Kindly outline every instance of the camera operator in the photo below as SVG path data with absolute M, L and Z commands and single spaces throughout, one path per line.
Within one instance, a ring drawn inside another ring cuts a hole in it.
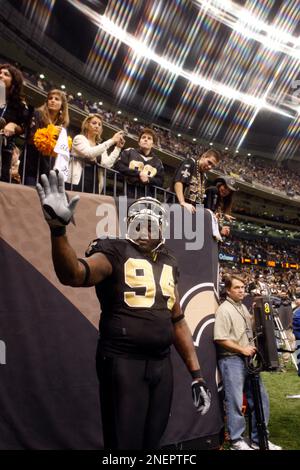
M 229 275 L 225 278 L 226 300 L 217 308 L 214 330 L 214 338 L 217 348 L 218 364 L 223 380 L 228 431 L 230 436 L 232 450 L 248 450 L 259 449 L 259 441 L 257 425 L 254 410 L 254 402 L 249 371 L 246 365 L 246 358 L 254 357 L 256 350 L 253 341 L 253 319 L 243 302 L 245 295 L 245 282 L 239 275 Z M 246 427 L 245 418 L 242 412 L 243 392 L 246 394 L 252 422 L 251 431 L 251 446 L 242 438 Z M 259 377 L 259 384 L 265 420 L 267 426 L 269 415 L 269 399 L 262 382 Z M 280 450 L 282 448 L 268 441 L 269 450 Z

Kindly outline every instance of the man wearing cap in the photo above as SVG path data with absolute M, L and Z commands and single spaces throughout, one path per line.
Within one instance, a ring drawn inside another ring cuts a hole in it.
M 160 440 L 168 421 L 172 399 L 173 383 L 172 365 L 170 359 L 170 347 L 173 343 L 192 377 L 192 394 L 195 407 L 203 415 L 210 408 L 210 393 L 201 375 L 198 359 L 191 334 L 180 308 L 177 286 L 178 272 L 177 261 L 164 245 L 163 228 L 167 222 L 165 210 L 157 200 L 147 197 L 137 200 L 129 207 L 127 221 L 127 237 L 123 239 L 96 239 L 90 244 L 83 259 L 77 257 L 66 236 L 66 227 L 72 219 L 79 195 L 68 202 L 65 194 L 63 175 L 50 170 L 49 181 L 46 175 L 41 175 L 41 183 L 37 187 L 45 219 L 50 226 L 53 264 L 60 283 L 74 287 L 86 287 L 95 286 L 97 296 L 101 305 L 101 317 L 99 327 L 99 339 L 96 360 L 98 377 L 100 382 L 100 398 L 104 443 L 105 449 L 155 449 L 159 447 Z
M 229 236 L 230 232 L 230 228 L 228 225 L 224 224 L 225 220 L 230 221 L 234 219 L 231 215 L 233 200 L 233 195 L 236 190 L 237 192 L 236 182 L 234 179 L 227 176 L 223 176 L 218 178 L 214 181 L 214 185 L 207 188 L 206 193 L 206 197 L 204 201 L 204 207 L 214 212 L 218 220 L 220 227 L 220 234 L 224 236 Z
M 186 208 L 189 212 L 194 213 L 196 210 L 196 204 L 198 203 L 203 204 L 205 197 L 205 185 L 206 177 L 205 172 L 212 170 L 219 162 L 221 158 L 220 152 L 216 150 L 210 149 L 209 150 L 195 158 L 189 158 L 183 161 L 176 171 L 171 188 L 176 194 L 178 202 L 181 206 Z

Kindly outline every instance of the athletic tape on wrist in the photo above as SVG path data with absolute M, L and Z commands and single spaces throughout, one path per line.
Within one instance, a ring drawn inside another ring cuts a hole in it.
M 202 378 L 201 371 L 200 369 L 196 370 L 190 372 L 193 379 L 200 379 L 205 380 Z
M 62 236 L 66 234 L 66 227 L 64 226 L 59 226 L 61 227 L 56 227 L 50 228 L 51 232 L 51 235 L 54 237 L 58 237 Z

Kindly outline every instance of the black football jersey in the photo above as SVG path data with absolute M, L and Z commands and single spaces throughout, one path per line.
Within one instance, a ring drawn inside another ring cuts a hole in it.
M 157 358 L 166 356 L 173 341 L 173 328 L 171 318 L 171 311 L 175 302 L 175 284 L 177 283 L 178 273 L 177 263 L 175 259 L 165 247 L 158 253 L 155 262 L 151 256 L 141 252 L 138 247 L 128 240 L 120 239 L 97 239 L 91 243 L 85 255 L 90 256 L 98 252 L 105 254 L 113 268 L 112 274 L 96 286 L 96 293 L 101 305 L 102 312 L 99 325 L 100 339 L 100 347 L 105 355 L 122 355 L 127 357 L 144 358 Z
M 176 182 L 181 182 L 183 185 L 183 191 L 186 202 L 194 204 L 202 201 L 202 190 L 204 194 L 204 189 L 206 177 L 203 173 L 200 176 L 200 183 L 197 177 L 197 162 L 195 158 L 189 158 L 184 160 L 177 169 L 174 176 L 172 185 L 170 190 L 174 191 L 174 187 Z
M 139 177 L 139 173 L 142 171 L 146 172 L 149 178 L 149 185 L 152 185 L 162 187 L 164 178 L 164 168 L 161 160 L 156 156 L 151 153 L 147 158 L 141 152 L 133 148 L 129 148 L 122 151 L 119 159 L 115 164 L 114 168 L 125 176 L 131 184 L 142 184 Z

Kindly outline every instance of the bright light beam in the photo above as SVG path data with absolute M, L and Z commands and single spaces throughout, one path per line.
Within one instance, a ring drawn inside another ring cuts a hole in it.
M 144 57 L 156 63 L 162 68 L 167 70 L 174 75 L 183 77 L 194 85 L 202 87 L 217 94 L 233 100 L 236 100 L 246 104 L 256 109 L 266 109 L 271 112 L 291 118 L 295 118 L 295 114 L 291 114 L 275 106 L 268 104 L 264 98 L 256 97 L 239 91 L 224 84 L 207 79 L 199 74 L 188 72 L 164 57 L 158 55 L 142 41 L 128 33 L 105 16 L 96 13 L 87 7 L 82 5 L 78 0 L 67 0 L 74 6 L 89 16 L 90 20 L 100 28 L 126 45 L 133 50 L 138 57 L 142 58 Z
M 246 9 L 228 0 L 194 0 L 194 2 L 199 7 L 204 10 L 206 14 L 210 16 L 234 30 L 243 36 L 261 43 L 264 47 L 277 52 L 282 52 L 300 61 L 300 57 L 299 38 L 292 35 L 273 25 L 269 25 L 260 20 Z

